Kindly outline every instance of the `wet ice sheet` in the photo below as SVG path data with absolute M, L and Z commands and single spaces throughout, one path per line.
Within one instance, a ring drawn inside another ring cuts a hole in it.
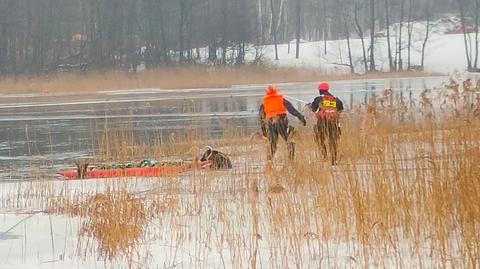
M 264 85 L 244 85 L 223 89 L 190 89 L 184 90 L 142 89 L 115 91 L 106 91 L 95 94 L 52 97 L 44 96 L 26 96 L 5 98 L 0 101 L 0 173 L 0 179 L 24 179 L 30 177 L 24 173 L 32 166 L 39 166 L 45 171 L 54 172 L 52 168 L 67 164 L 72 165 L 75 158 L 91 154 L 93 145 L 92 141 L 101 136 L 105 130 L 130 132 L 136 137 L 144 137 L 148 140 L 152 137 L 168 138 L 172 133 L 180 134 L 186 131 L 199 130 L 209 133 L 213 138 L 222 136 L 225 127 L 251 132 L 258 129 L 257 111 L 264 89 Z M 346 107 L 351 107 L 355 104 L 360 104 L 375 96 L 380 96 L 385 88 L 390 88 L 408 98 L 417 98 L 423 89 L 441 87 L 443 82 L 447 81 L 447 77 L 427 77 L 423 78 L 384 79 L 341 81 L 332 82 L 332 92 L 343 99 Z M 286 94 L 300 100 L 311 101 L 317 94 L 315 81 L 310 83 L 290 83 L 278 84 L 279 89 Z M 304 105 L 300 102 L 292 101 L 297 108 L 302 109 Z M 299 124 L 292 116 L 291 121 L 293 125 Z M 42 159 L 47 161 L 39 164 Z M 44 158 L 38 156 L 49 156 Z

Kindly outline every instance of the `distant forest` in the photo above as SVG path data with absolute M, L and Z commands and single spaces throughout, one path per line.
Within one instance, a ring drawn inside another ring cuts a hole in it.
M 208 64 L 223 65 L 240 65 L 244 63 L 246 50 L 268 44 L 287 43 L 292 41 L 292 53 L 301 54 L 301 46 L 295 46 L 302 40 L 312 41 L 353 38 L 361 38 L 364 45 L 365 66 L 375 71 L 374 50 L 375 33 L 394 23 L 403 23 L 407 34 L 410 21 L 431 20 L 447 14 L 452 14 L 478 24 L 479 0 L 0 0 L 0 74 L 35 74 L 46 73 L 62 69 L 76 69 L 119 68 L 134 70 L 142 62 L 148 69 L 166 65 L 198 63 L 200 48 L 206 48 Z M 402 69 L 402 58 L 398 56 L 393 41 L 389 58 L 392 69 Z M 476 58 L 470 50 L 471 68 L 476 67 Z M 257 62 L 261 62 L 261 50 L 259 49 Z M 479 38 L 475 35 L 477 47 Z M 471 48 L 476 55 L 476 49 Z

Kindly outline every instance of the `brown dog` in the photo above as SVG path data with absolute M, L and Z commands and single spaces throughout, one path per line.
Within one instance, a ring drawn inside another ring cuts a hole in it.
M 228 156 L 223 153 L 208 146 L 206 148 L 200 156 L 199 159 L 199 163 L 204 165 L 201 166 L 206 166 L 216 170 L 223 169 L 230 169 L 232 168 L 232 164 Z

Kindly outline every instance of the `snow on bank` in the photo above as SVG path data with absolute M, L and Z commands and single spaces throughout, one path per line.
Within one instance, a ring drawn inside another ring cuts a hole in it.
M 324 41 L 308 42 L 301 42 L 299 59 L 295 59 L 295 39 L 290 44 L 290 51 L 288 44 L 278 44 L 279 60 L 275 60 L 275 50 L 273 45 L 266 46 L 262 49 L 266 62 L 280 67 L 317 68 L 326 73 L 347 73 L 351 70 L 345 65 L 349 64 L 347 45 L 347 40 L 333 40 L 327 41 L 327 54 L 324 54 Z M 466 70 L 467 64 L 464 45 L 464 39 L 462 34 L 447 34 L 454 31 L 458 25 L 458 19 L 454 18 L 441 19 L 431 22 L 431 34 L 426 46 L 425 57 L 425 71 L 428 72 L 448 75 Z M 422 46 L 425 36 L 426 22 L 414 22 L 412 30 L 411 66 L 420 66 Z M 376 34 L 383 37 L 377 37 L 375 45 L 376 65 L 379 71 L 389 71 L 388 52 L 388 45 L 385 30 Z M 355 72 L 359 73 L 364 72 L 361 40 L 357 38 L 351 38 L 352 55 L 355 67 Z M 408 58 L 407 44 L 408 40 L 407 25 L 405 22 L 402 32 L 402 56 L 404 68 L 407 67 Z M 393 25 L 390 32 L 391 36 L 392 57 L 394 57 L 397 46 L 398 25 Z M 255 50 L 251 48 L 247 57 L 248 62 L 255 58 Z M 365 47 L 368 58 L 369 37 L 365 36 Z
M 61 193 L 76 196 L 91 193 L 101 193 L 122 184 L 129 190 L 139 195 L 149 189 L 158 192 L 159 197 L 169 197 L 170 182 L 174 180 L 181 191 L 172 195 L 174 210 L 166 210 L 159 218 L 150 220 L 147 230 L 148 234 L 139 246 L 138 257 L 135 256 L 133 265 L 122 258 L 112 263 L 103 261 L 96 250 L 96 240 L 80 236 L 79 231 L 90 221 L 86 218 L 61 215 L 36 214 L 29 216 L 28 211 L 22 213 L 16 210 L 0 213 L 0 268 L 10 269 L 17 268 L 168 268 L 250 268 L 254 246 L 250 199 L 246 191 L 248 187 L 248 178 L 253 181 L 259 182 L 260 192 L 258 203 L 260 218 L 258 240 L 257 266 L 264 268 L 320 268 L 324 267 L 359 268 L 362 263 L 367 267 L 391 268 L 398 267 L 397 259 L 410 268 L 422 267 L 410 255 L 409 242 L 391 247 L 387 245 L 378 247 L 377 251 L 385 256 L 384 260 L 362 257 L 361 246 L 355 238 L 347 239 L 340 237 L 329 240 L 320 239 L 322 235 L 320 227 L 328 227 L 328 223 L 321 221 L 303 224 L 302 217 L 290 221 L 283 220 L 285 227 L 275 226 L 275 210 L 267 211 L 267 206 L 277 208 L 275 203 L 290 199 L 300 203 L 300 195 L 308 201 L 314 201 L 318 193 L 308 191 L 310 187 L 306 186 L 301 192 L 271 193 L 261 184 L 265 175 L 261 173 L 230 177 L 221 172 L 207 175 L 191 175 L 167 180 L 137 179 L 123 182 L 111 181 L 77 181 L 31 184 L 30 187 L 38 187 L 51 190 L 54 197 Z M 22 195 L 20 200 L 31 205 L 26 207 L 33 212 L 42 210 L 41 203 L 42 197 Z M 3 185 L 0 199 L 8 199 L 9 195 L 15 195 L 19 185 Z M 439 265 L 433 261 L 438 259 L 428 257 L 428 243 L 424 252 L 424 266 L 429 267 Z M 335 227 L 330 227 L 327 231 L 335 231 Z M 199 180 L 207 185 L 198 185 Z M 146 201 L 147 197 L 142 197 L 142 202 Z M 278 212 L 279 217 L 286 212 Z

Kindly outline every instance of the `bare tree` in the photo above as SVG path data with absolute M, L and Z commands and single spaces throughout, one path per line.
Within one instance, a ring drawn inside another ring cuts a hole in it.
M 409 7 L 408 16 L 407 31 L 408 35 L 407 48 L 407 57 L 408 69 L 411 69 L 411 45 L 413 28 L 414 24 L 413 17 L 414 16 L 415 0 L 409 0 Z
M 280 6 L 278 10 L 278 15 L 276 21 L 276 28 L 277 38 L 278 36 L 278 32 L 281 25 L 285 25 L 285 21 L 284 23 L 285 18 L 286 4 L 287 0 L 280 0 Z M 284 28 L 282 32 L 284 35 Z
M 7 22 L 7 13 L 8 9 L 7 5 L 4 1 L 0 1 L 0 74 L 8 72 L 6 67 L 7 63 L 7 55 L 8 57 L 7 51 L 8 47 L 7 30 L 8 29 Z
M 475 53 L 474 68 L 477 69 L 478 69 L 478 63 L 479 45 L 479 0 L 475 0 Z
M 164 0 L 158 0 L 159 6 L 159 18 L 161 39 L 162 47 L 162 51 L 164 62 L 169 65 L 170 60 L 169 51 L 167 46 L 166 33 L 164 19 L 165 14 L 164 9 Z
M 322 37 L 324 45 L 324 53 L 326 56 L 327 52 L 327 37 L 328 39 L 327 30 L 327 0 L 323 0 L 323 6 L 322 11 L 323 9 L 323 14 L 322 19 L 323 17 Z
M 400 0 L 400 18 L 399 25 L 398 42 L 397 46 L 398 44 L 397 56 L 398 54 L 397 69 L 399 71 L 403 71 L 402 49 L 402 43 L 403 45 L 402 38 L 403 23 L 404 15 L 404 8 L 405 0 Z
M 297 0 L 296 11 L 297 11 L 296 14 L 296 57 L 298 60 L 300 53 L 300 47 L 301 29 L 301 10 L 302 0 Z
M 265 42 L 265 38 L 263 28 L 263 18 L 262 13 L 263 15 L 262 8 L 262 0 L 257 0 L 257 15 L 258 25 L 260 36 L 260 42 L 263 44 Z
M 184 34 L 185 22 L 186 14 L 187 0 L 179 0 L 178 4 L 179 4 L 180 15 L 179 18 L 179 62 L 182 63 L 184 62 Z
M 427 42 L 430 36 L 430 0 L 426 0 L 425 8 L 426 24 L 426 28 L 425 37 L 422 44 L 421 67 L 423 71 L 424 68 L 425 50 Z
M 143 60 L 147 68 L 154 68 L 160 65 L 167 65 L 174 61 L 186 63 L 199 58 L 201 48 L 206 48 L 209 62 L 237 65 L 243 63 L 249 43 L 261 47 L 271 42 L 276 44 L 276 59 L 280 55 L 278 43 L 285 42 L 296 39 L 296 58 L 300 57 L 300 39 L 306 38 L 323 42 L 323 53 L 328 53 L 327 40 L 338 39 L 347 39 L 350 67 L 353 67 L 351 38 L 356 34 L 362 43 L 363 65 L 365 72 L 375 70 L 376 55 L 375 32 L 380 25 L 386 29 L 390 70 L 403 69 L 402 50 L 407 49 L 402 39 L 404 22 L 408 13 L 408 66 L 412 65 L 411 51 L 413 43 L 412 30 L 415 21 L 424 19 L 428 20 L 424 44 L 428 39 L 432 26 L 431 19 L 440 16 L 454 8 L 459 9 L 464 36 L 465 48 L 470 71 L 477 69 L 479 58 L 478 45 L 479 0 L 435 0 L 435 5 L 430 1 L 429 12 L 415 12 L 421 1 L 407 0 L 334 0 L 179 0 L 175 1 L 155 0 L 0 0 L 0 74 L 42 73 L 54 71 L 60 66 L 75 66 L 87 64 L 89 68 L 124 68 L 132 70 Z M 398 33 L 393 44 L 391 32 L 391 24 L 399 24 Z M 365 35 L 370 28 L 370 47 L 366 47 Z M 380 12 L 375 9 L 379 3 L 383 3 L 386 11 Z M 425 44 L 422 48 L 422 59 L 427 49 Z M 345 8 L 338 8 L 340 2 Z M 472 25 L 475 24 L 475 36 Z
M 387 41 L 388 58 L 389 62 L 389 69 L 390 71 L 394 71 L 395 69 L 394 63 L 393 62 L 391 44 L 390 35 L 390 7 L 389 0 L 385 0 L 384 2 L 385 6 L 385 13 Z
M 347 42 L 347 46 L 349 63 L 350 73 L 354 75 L 355 71 L 352 54 L 350 40 L 350 24 L 349 20 L 350 16 L 350 12 L 349 8 L 344 6 L 345 5 L 341 5 L 340 8 L 342 9 L 344 28 Z
M 229 29 L 228 10 L 229 0 L 224 0 L 222 3 L 222 7 L 221 12 L 222 16 L 222 36 L 221 40 L 222 52 L 222 65 L 226 65 L 227 61 L 227 57 L 228 37 L 228 27 Z
M 355 0 L 354 5 L 354 20 L 356 28 L 356 31 L 360 38 L 362 47 L 363 58 L 364 68 L 365 72 L 368 72 L 368 63 L 366 53 L 365 45 L 363 28 L 362 27 L 359 20 L 359 16 L 360 8 L 358 4 L 358 0 Z
M 192 62 L 192 49 L 193 29 L 193 7 L 194 3 L 190 0 L 187 4 L 186 13 L 186 23 L 187 41 L 186 39 L 187 47 L 186 45 L 187 52 L 187 56 L 188 62 Z
M 273 37 L 274 41 L 275 53 L 275 60 L 279 60 L 278 55 L 277 36 L 277 23 L 275 19 L 275 15 L 274 0 L 270 0 L 271 12 L 271 30 Z
M 467 61 L 468 71 L 472 70 L 472 61 L 469 47 L 468 45 L 466 28 L 465 17 L 465 0 L 457 0 L 459 5 L 460 16 L 462 28 L 463 36 L 464 38 L 465 50 Z
M 375 20 L 376 22 L 375 15 L 375 2 L 374 0 L 370 0 L 370 72 L 372 72 L 376 71 L 375 56 L 374 49 L 375 51 Z
M 218 47 L 217 34 L 217 30 L 216 23 L 214 15 L 216 9 L 215 0 L 207 0 L 206 9 L 206 18 L 207 22 L 206 23 L 210 29 L 211 30 L 207 32 L 209 41 L 208 44 L 208 60 L 212 63 L 216 63 L 217 59 L 217 51 Z

